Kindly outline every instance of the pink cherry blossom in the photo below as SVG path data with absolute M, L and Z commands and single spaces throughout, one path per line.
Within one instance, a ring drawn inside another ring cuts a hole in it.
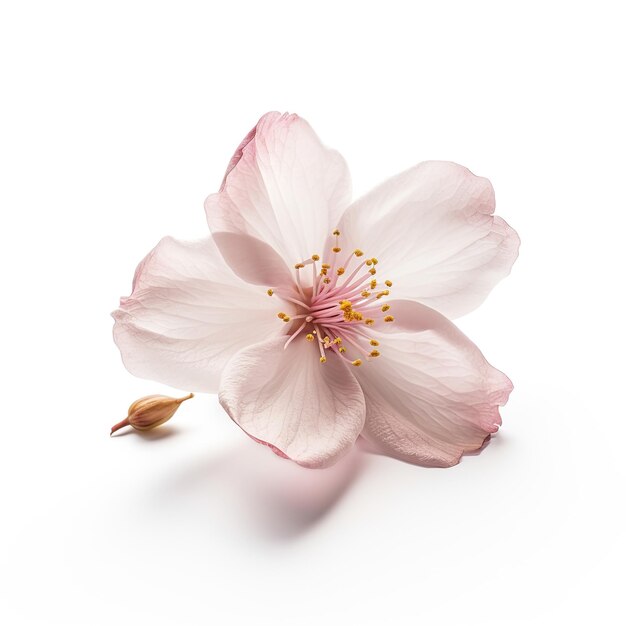
M 114 313 L 114 338 L 130 373 L 191 391 L 217 392 L 226 412 L 250 437 L 304 467 L 323 467 L 332 464 L 362 436 L 377 450 L 405 461 L 432 466 L 456 465 L 463 453 L 476 450 L 501 426 L 499 407 L 506 403 L 513 386 L 507 377 L 488 363 L 476 346 L 449 320 L 477 307 L 496 283 L 509 273 L 518 253 L 519 237 L 505 221 L 494 215 L 494 191 L 489 181 L 452 162 L 424 162 L 394 177 L 352 203 L 349 171 L 341 155 L 323 146 L 307 122 L 297 116 L 273 112 L 265 115 L 234 152 L 219 192 L 206 198 L 205 209 L 212 236 L 191 243 L 165 237 L 137 267 L 131 293 Z

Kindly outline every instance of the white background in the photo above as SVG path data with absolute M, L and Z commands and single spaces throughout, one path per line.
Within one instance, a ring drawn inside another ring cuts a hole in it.
M 623 563 L 626 556 L 624 354 L 625 40 L 619 3 L 333 2 L 292 2 L 3 2 L 0 14 L 0 167 L 2 302 L 2 428 L 0 432 L 0 622 L 10 625 L 263 624 L 624 624 Z M 248 440 L 209 395 L 186 403 L 169 425 L 149 436 L 108 437 L 108 430 L 137 396 L 174 390 L 134 378 L 124 370 L 111 337 L 111 311 L 128 292 L 135 265 L 163 235 L 197 238 L 207 233 L 202 201 L 217 188 L 231 152 L 262 113 L 274 109 L 296 112 L 308 119 L 326 144 L 341 150 L 351 167 L 356 195 L 389 176 L 425 158 L 455 160 L 493 181 L 499 213 L 518 230 L 523 241 L 519 262 L 480 309 L 458 322 L 495 366 L 509 374 L 517 387 L 503 411 L 504 426 L 485 451 L 448 470 L 426 469 L 358 452 L 327 471 L 303 471 Z

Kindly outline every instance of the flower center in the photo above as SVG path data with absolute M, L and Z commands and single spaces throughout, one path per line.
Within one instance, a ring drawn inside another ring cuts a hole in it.
M 321 262 L 318 270 L 319 254 L 314 254 L 308 259 L 295 264 L 297 294 L 290 295 L 279 293 L 274 289 L 268 289 L 268 295 L 276 294 L 296 307 L 296 311 L 292 313 L 278 312 L 278 318 L 284 323 L 291 324 L 288 331 L 289 337 L 285 344 L 285 349 L 299 336 L 304 334 L 305 338 L 319 349 L 321 363 L 326 363 L 328 350 L 356 366 L 361 366 L 364 362 L 380 356 L 379 341 L 371 336 L 370 328 L 377 324 L 394 322 L 394 317 L 389 314 L 390 306 L 380 301 L 390 294 L 391 280 L 382 280 L 382 290 L 376 277 L 378 258 L 364 258 L 364 252 L 357 248 L 339 264 L 338 259 L 342 250 L 339 244 L 340 231 L 334 230 L 335 241 L 330 262 Z M 312 277 L 311 286 L 303 286 L 301 272 L 311 265 Z

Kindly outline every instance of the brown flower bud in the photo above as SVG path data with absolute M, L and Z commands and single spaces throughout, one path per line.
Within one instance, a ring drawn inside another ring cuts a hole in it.
M 111 428 L 111 435 L 118 430 L 129 425 L 138 430 L 143 431 L 149 430 L 157 427 L 168 421 L 175 413 L 182 402 L 194 397 L 193 392 L 186 396 L 178 399 L 160 395 L 153 395 L 142 397 L 131 404 L 128 410 L 128 416 L 123 420 Z

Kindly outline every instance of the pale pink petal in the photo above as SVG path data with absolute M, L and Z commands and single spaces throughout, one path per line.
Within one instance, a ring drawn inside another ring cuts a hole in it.
M 480 351 L 458 328 L 439 313 L 419 303 L 410 301 L 390 301 L 395 322 L 382 324 L 378 335 L 380 356 L 363 365 L 356 373 L 366 398 L 367 414 L 363 436 L 386 454 L 414 463 L 436 466 L 449 466 L 457 463 L 463 453 L 479 449 L 487 437 L 498 430 L 501 420 L 498 407 L 505 404 L 512 389 L 510 380 L 487 362 Z
M 348 209 L 340 222 L 340 229 L 349 247 L 357 247 L 380 260 L 379 271 L 394 282 L 393 297 L 415 299 L 450 317 L 457 317 L 471 311 L 480 304 L 499 280 L 508 274 L 518 254 L 519 239 L 515 231 L 502 219 L 494 215 L 495 201 L 493 188 L 487 179 L 475 176 L 467 169 L 454 163 L 433 161 L 422 163 L 390 179 L 356 202 Z
M 282 305 L 275 297 L 269 298 L 262 288 L 252 286 L 239 279 L 225 263 L 211 238 L 193 242 L 182 242 L 169 237 L 163 239 L 137 267 L 131 296 L 121 299 L 120 308 L 113 313 L 115 324 L 113 332 L 125 365 L 132 374 L 190 391 L 216 392 L 221 372 L 228 360 L 239 350 L 272 334 L 284 332 L 283 326 L 275 315 Z
M 284 350 L 285 338 L 273 338 L 262 343 L 245 348 L 233 357 L 226 367 L 220 383 L 219 399 L 222 405 L 234 421 L 254 439 L 269 446 L 278 454 L 291 459 L 302 466 L 316 468 L 331 465 L 352 446 L 362 429 L 365 415 L 365 404 L 362 391 L 352 372 L 338 356 L 330 354 L 326 363 L 321 364 L 315 346 L 304 339 L 296 339 Z
M 228 232 L 214 232 L 213 238 L 227 264 L 235 274 L 248 283 L 269 287 L 282 288 L 287 291 L 292 291 L 296 289 L 292 273 L 285 263 L 272 247 L 257 238 L 246 235 Z
M 297 116 L 272 112 L 262 117 L 255 128 L 248 134 L 232 158 L 220 192 L 208 197 L 205 204 L 208 223 L 213 233 L 224 231 L 250 235 L 271 245 L 290 265 L 320 253 L 327 236 L 334 229 L 341 214 L 350 202 L 351 184 L 347 166 L 339 153 L 325 148 L 307 122 Z

